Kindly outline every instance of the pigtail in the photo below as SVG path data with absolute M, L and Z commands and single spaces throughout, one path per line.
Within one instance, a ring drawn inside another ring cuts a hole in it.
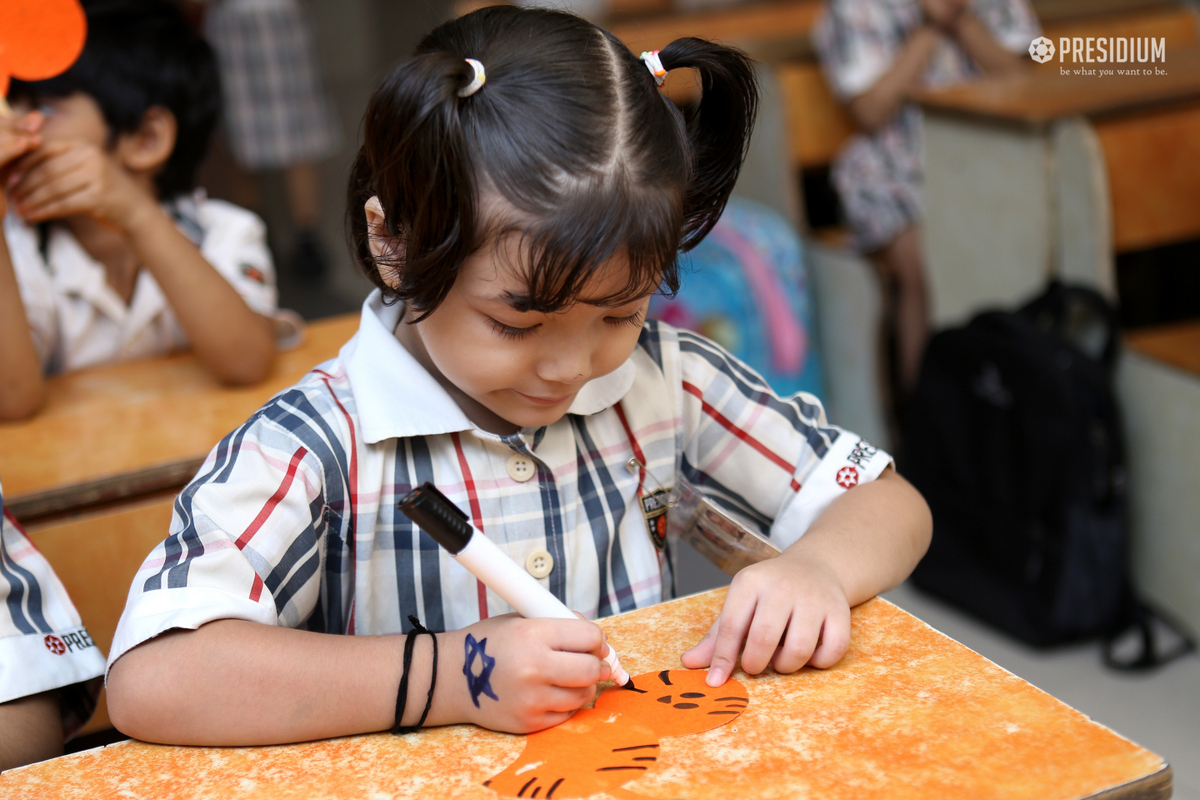
M 475 70 L 462 58 L 440 50 L 415 56 L 393 71 L 371 98 L 363 121 L 363 143 L 352 166 L 348 190 L 347 224 L 357 262 L 385 295 L 403 300 L 426 299 L 418 311 L 428 313 L 443 300 L 464 260 L 476 247 L 476 190 L 474 172 L 461 118 L 470 104 L 482 101 L 478 94 L 460 98 L 458 92 L 472 81 Z M 370 247 L 364 205 L 371 196 L 378 196 L 385 215 L 385 234 L 394 241 L 393 255 L 373 259 Z
M 684 195 L 684 226 L 680 249 L 686 251 L 698 244 L 717 222 L 734 186 L 747 151 L 757 110 L 758 88 L 752 60 L 739 50 L 695 38 L 680 38 L 661 50 L 658 56 L 666 70 L 689 67 L 696 69 L 701 80 L 702 95 L 698 105 L 687 111 L 687 133 L 692 156 L 692 176 Z

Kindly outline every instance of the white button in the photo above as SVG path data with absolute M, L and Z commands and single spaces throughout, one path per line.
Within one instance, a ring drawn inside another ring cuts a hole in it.
M 531 553 L 526 560 L 525 566 L 528 572 L 534 577 L 539 579 L 545 577 L 550 574 L 553 569 L 554 563 L 553 558 L 550 553 L 544 550 L 538 550 Z
M 536 469 L 533 460 L 521 454 L 515 454 L 507 461 L 507 471 L 509 476 L 514 480 L 520 482 L 526 482 L 535 476 Z

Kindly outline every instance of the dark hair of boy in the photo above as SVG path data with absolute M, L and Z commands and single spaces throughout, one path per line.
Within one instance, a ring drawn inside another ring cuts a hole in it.
M 47 99 L 63 98 L 78 92 L 88 95 L 98 104 L 108 126 L 111 139 L 138 128 L 146 111 L 159 105 L 174 114 L 177 129 L 174 150 L 155 179 L 160 201 L 194 189 L 195 172 L 206 152 L 220 112 L 220 86 L 215 58 L 209 44 L 189 27 L 177 5 L 169 0 L 83 0 L 88 26 L 86 42 L 81 56 L 69 70 L 54 78 L 35 82 L 11 81 L 10 99 L 27 100 L 34 106 Z
M 435 310 L 449 292 L 466 257 L 511 232 L 518 235 L 528 262 L 529 295 L 520 309 L 550 312 L 571 304 L 596 269 L 614 256 L 628 256 L 631 282 L 618 296 L 588 300 L 624 303 L 657 288 L 672 294 L 679 286 L 678 253 L 699 243 L 719 218 L 738 175 L 756 114 L 757 88 L 752 63 L 742 52 L 697 39 L 679 39 L 660 50 L 664 68 L 696 68 L 703 91 L 698 105 L 682 111 L 660 92 L 647 65 L 611 34 L 575 16 L 556 11 L 499 6 L 485 8 L 438 27 L 420 42 L 414 56 L 398 65 L 373 95 L 363 119 L 363 143 L 352 168 L 348 190 L 347 226 L 359 264 L 387 298 L 403 300 L 423 316 Z M 372 259 L 363 204 L 376 194 L 384 210 L 386 234 L 399 244 L 394 259 Z M 486 71 L 486 84 L 465 98 L 457 95 L 475 76 L 465 58 L 480 60 Z M 380 268 L 394 274 L 395 289 L 385 281 Z

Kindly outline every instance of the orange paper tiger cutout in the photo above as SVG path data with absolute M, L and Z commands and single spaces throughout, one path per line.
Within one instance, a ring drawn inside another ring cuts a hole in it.
M 643 797 L 622 787 L 656 765 L 660 738 L 703 732 L 735 719 L 748 706 L 747 688 L 733 678 L 717 689 L 705 685 L 706 670 L 665 670 L 633 677 L 634 690 L 610 687 L 597 698 L 594 708 L 579 710 L 564 724 L 528 736 L 524 752 L 509 767 L 483 783 L 501 796 L 555 800 L 586 797 L 603 792 L 632 800 Z

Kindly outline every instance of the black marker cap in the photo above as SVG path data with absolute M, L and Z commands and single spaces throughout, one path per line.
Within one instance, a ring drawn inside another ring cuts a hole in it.
M 419 527 L 431 536 L 435 541 L 453 555 L 457 555 L 471 540 L 473 531 L 466 514 L 449 500 L 430 482 L 425 482 L 421 486 L 404 496 L 398 503 L 398 508 Z

